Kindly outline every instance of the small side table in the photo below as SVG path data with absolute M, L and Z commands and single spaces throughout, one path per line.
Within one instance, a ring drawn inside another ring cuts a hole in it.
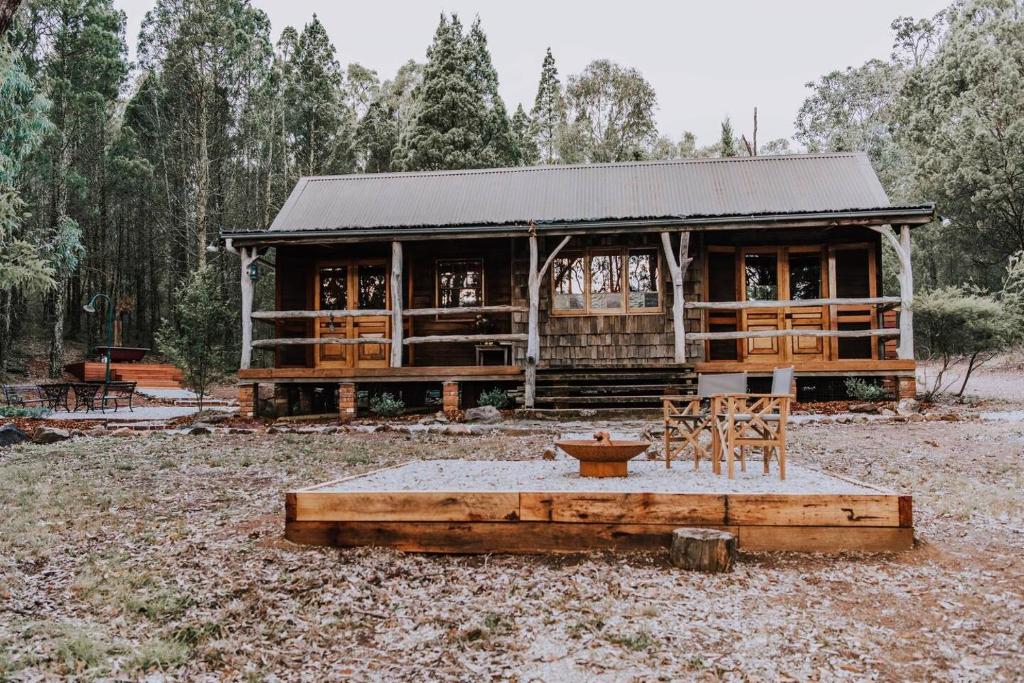
M 475 346 L 476 366 L 507 366 L 511 364 L 511 344 L 498 343 L 496 344 L 481 344 Z

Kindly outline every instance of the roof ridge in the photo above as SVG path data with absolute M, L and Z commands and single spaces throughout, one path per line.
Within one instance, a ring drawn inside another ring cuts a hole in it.
M 470 175 L 512 174 L 591 169 L 630 168 L 649 166 L 663 166 L 731 163 L 770 162 L 855 157 L 866 157 L 865 152 L 837 152 L 737 157 L 693 158 L 662 160 L 645 160 L 574 164 L 554 164 L 546 165 L 484 168 L 399 172 L 368 173 L 304 176 L 299 180 L 308 182 L 319 181 L 404 178 L 443 177 Z

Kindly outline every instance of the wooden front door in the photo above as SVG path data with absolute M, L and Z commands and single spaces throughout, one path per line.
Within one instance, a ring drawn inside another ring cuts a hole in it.
M 810 246 L 806 247 L 760 247 L 743 249 L 740 255 L 741 263 L 740 274 L 741 296 L 744 301 L 806 300 L 825 298 L 827 268 L 822 247 Z M 821 330 L 828 328 L 828 308 L 823 306 L 803 307 L 766 307 L 742 309 L 741 328 L 748 331 L 771 331 L 793 329 Z M 743 351 L 746 359 L 773 362 L 825 359 L 829 347 L 821 337 L 755 337 L 746 339 Z
M 342 310 L 375 311 L 387 309 L 389 300 L 387 264 L 383 259 L 353 259 L 323 263 L 317 267 L 316 288 L 316 303 L 318 311 Z M 375 368 L 388 367 L 390 357 L 388 344 L 359 343 L 355 344 L 322 344 L 317 346 L 316 360 L 318 367 L 352 368 L 356 367 Z M 315 332 L 318 338 L 361 339 L 387 339 L 391 321 L 388 315 L 369 315 L 327 316 L 316 318 Z

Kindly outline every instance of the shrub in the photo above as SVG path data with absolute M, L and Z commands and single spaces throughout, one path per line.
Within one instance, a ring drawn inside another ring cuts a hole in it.
M 853 377 L 845 379 L 845 386 L 847 394 L 850 399 L 861 401 L 881 401 L 888 398 L 888 392 L 880 385 L 871 381 Z
M 1015 343 L 1018 333 L 1015 317 L 1000 300 L 988 294 L 959 287 L 946 287 L 918 294 L 913 306 L 916 341 L 922 356 L 939 363 L 939 371 L 927 387 L 925 396 L 929 399 L 951 387 L 958 379 L 947 380 L 950 370 L 962 365 L 962 381 L 956 396 L 962 396 L 973 371 L 1002 351 L 1009 349 Z
M 478 401 L 478 406 L 492 406 L 498 409 L 503 409 L 511 405 L 512 401 L 507 391 L 498 387 L 481 392 Z
M 403 414 L 405 410 L 405 402 L 400 398 L 396 397 L 390 393 L 386 392 L 372 397 L 369 402 L 369 409 L 371 413 L 381 417 L 386 417 L 397 416 Z
M 51 412 L 49 408 L 41 407 L 0 406 L 0 417 L 5 418 L 43 418 Z

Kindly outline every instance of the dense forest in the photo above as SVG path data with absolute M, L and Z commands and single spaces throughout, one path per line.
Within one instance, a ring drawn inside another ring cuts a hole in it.
M 153 347 L 179 285 L 200 268 L 213 273 L 226 307 L 238 298 L 238 258 L 212 248 L 221 229 L 267 227 L 299 176 L 822 151 L 866 150 L 894 202 L 935 201 L 941 220 L 915 234 L 916 285 L 928 289 L 965 282 L 991 292 L 1000 288 L 1011 256 L 1024 247 L 1024 0 L 988 0 L 954 5 L 934 17 L 893 20 L 893 53 L 822 76 L 811 84 L 794 123 L 794 137 L 758 144 L 754 132 L 725 119 L 720 139 L 702 147 L 691 133 L 667 135 L 656 128 L 657 93 L 638 70 L 598 58 L 577 74 L 560 75 L 552 48 L 539 57 L 537 98 L 511 108 L 502 100 L 482 21 L 442 15 L 426 52 L 414 46 L 395 46 L 413 57 L 394 74 L 379 74 L 369 66 L 343 63 L 344 47 L 332 45 L 327 29 L 315 15 L 302 28 L 284 27 L 275 44 L 268 16 L 245 0 L 157 0 L 142 24 L 136 62 L 128 61 L 124 16 L 110 0 L 24 0 L 0 41 L 0 372 L 20 364 L 26 338 L 47 343 L 51 374 L 61 372 L 68 338 L 92 345 L 101 338 L 101 319 L 81 310 L 96 291 L 110 294 L 124 323 L 124 343 Z M 228 315 L 219 334 L 223 348 L 236 348 L 239 325 Z M 0 0 L 0 10 L 18 3 Z

